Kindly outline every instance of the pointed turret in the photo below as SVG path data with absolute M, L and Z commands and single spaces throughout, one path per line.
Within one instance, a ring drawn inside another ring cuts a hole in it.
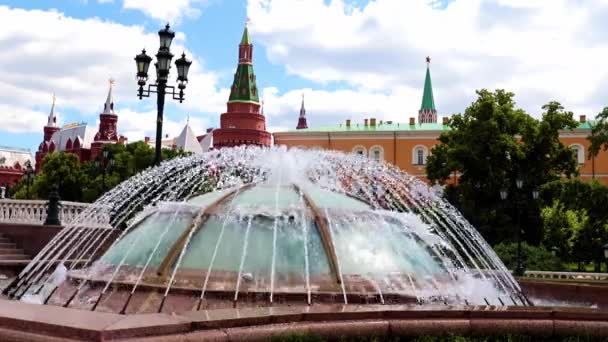
M 189 116 L 186 124 L 182 131 L 176 140 L 176 148 L 185 152 L 191 152 L 195 154 L 200 154 L 204 152 L 196 136 L 191 128 L 189 124 Z
M 437 123 L 437 112 L 435 106 L 432 86 L 430 72 L 430 63 L 431 59 L 430 57 L 426 57 L 427 66 L 423 94 L 421 107 L 419 113 L 419 123 Z
M 94 141 L 91 146 L 91 160 L 95 160 L 105 144 L 118 142 L 117 127 L 118 116 L 114 110 L 114 103 L 112 94 L 112 90 L 115 80 L 111 78 L 109 80 L 109 88 L 103 112 L 99 116 L 100 123 L 98 131 L 94 137 Z
M 35 169 L 38 173 L 41 169 L 45 155 L 49 152 L 52 141 L 53 135 L 61 129 L 57 125 L 57 115 L 55 112 L 56 97 L 54 93 L 52 96 L 52 104 L 51 109 L 48 116 L 47 123 L 43 128 L 44 135 L 43 138 L 43 142 L 39 146 L 38 150 L 36 153 L 36 164 Z
M 302 99 L 300 113 L 297 126 L 296 129 L 304 129 L 308 128 L 306 118 L 306 112 L 304 102 L 304 94 L 302 94 Z
M 256 77 L 253 68 L 253 46 L 250 39 L 247 22 L 239 45 L 239 52 L 238 65 L 234 77 L 229 99 L 227 105 L 227 112 L 222 114 L 220 120 L 220 128 L 213 131 L 213 143 L 215 148 L 241 145 L 245 144 L 269 146 L 271 141 L 271 135 L 266 130 L 266 125 L 265 118 L 261 109 L 256 81 Z
M 104 104 L 104 110 L 102 114 L 115 114 L 114 111 L 114 103 L 112 94 L 112 90 L 114 82 L 114 80 L 110 78 L 109 83 L 109 88 L 107 98 L 105 103 Z
M 55 104 L 56 98 L 55 94 L 53 94 L 52 101 L 52 106 L 49 114 L 47 123 L 47 127 L 57 127 L 57 118 L 55 112 Z
M 246 23 L 240 45 L 239 46 L 239 63 L 233 81 L 229 102 L 252 102 L 257 104 L 259 103 L 258 90 L 256 84 L 256 77 L 253 70 L 252 57 L 253 46 L 250 41 L 247 24 Z

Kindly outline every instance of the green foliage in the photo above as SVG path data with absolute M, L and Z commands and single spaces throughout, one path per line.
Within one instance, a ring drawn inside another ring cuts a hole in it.
M 590 226 L 589 219 L 586 209 L 574 210 L 568 209 L 558 199 L 552 204 L 554 205 L 543 208 L 541 212 L 544 230 L 543 245 L 549 250 L 555 250 L 558 256 L 564 260 L 569 261 L 576 260 L 575 256 L 579 248 L 587 242 L 581 239 L 585 237 L 585 229 Z
M 67 153 L 51 153 L 46 156 L 43 163 L 42 172 L 36 176 L 30 189 L 30 198 L 36 198 L 43 199 L 47 198 L 50 187 L 54 184 L 58 184 L 61 200 L 84 202 L 93 202 L 103 194 L 103 182 L 107 191 L 137 173 L 153 165 L 154 161 L 154 150 L 144 142 L 135 142 L 126 145 L 120 144 L 110 144 L 104 146 L 104 151 L 108 151 L 109 155 L 114 161 L 114 166 L 107 165 L 105 175 L 103 171 L 103 163 L 100 156 L 96 161 L 88 161 L 81 163 L 76 155 Z M 23 179 L 12 189 L 15 198 L 25 199 L 27 190 Z M 162 149 L 163 160 L 189 155 L 183 151 L 177 151 Z
M 556 271 L 563 271 L 563 265 L 561 260 L 551 252 L 543 247 L 532 246 L 522 242 L 522 256 L 523 264 L 526 269 L 533 270 Z M 517 261 L 517 243 L 502 243 L 494 246 L 494 250 L 509 270 L 510 269 L 515 269 Z
M 580 262 L 596 262 L 596 270 L 604 259 L 602 246 L 608 241 L 608 191 L 608 187 L 596 181 L 590 182 L 584 182 L 577 179 L 565 181 L 557 181 L 546 184 L 542 189 L 541 195 L 545 202 L 553 204 L 543 211 L 547 214 L 545 223 L 549 233 L 545 235 L 544 246 L 551 244 L 560 247 L 560 254 L 566 260 Z M 567 246 L 560 245 L 567 242 Z
M 592 130 L 590 136 L 587 138 L 590 140 L 591 144 L 589 151 L 589 159 L 595 157 L 599 152 L 602 148 L 604 151 L 608 150 L 608 107 L 605 107 L 601 112 L 597 114 L 596 118 L 596 122 L 592 126 Z
M 431 182 L 446 183 L 455 172 L 460 173 L 457 186 L 450 187 L 448 197 L 479 230 L 490 243 L 513 240 L 516 220 L 517 204 L 520 209 L 524 237 L 529 243 L 538 244 L 543 236 L 538 207 L 531 195 L 532 190 L 547 182 L 559 179 L 562 174 L 568 176 L 576 174 L 576 162 L 574 152 L 559 141 L 559 130 L 576 128 L 572 112 L 568 112 L 557 102 L 550 102 L 543 107 L 544 112 L 542 120 L 536 120 L 520 109 L 515 109 L 514 94 L 502 90 L 490 91 L 480 90 L 476 101 L 467 108 L 463 114 L 455 114 L 450 121 L 451 130 L 440 134 L 439 144 L 435 146 L 427 160 L 427 176 Z M 515 179 L 519 176 L 524 177 L 524 188 L 518 191 L 515 186 Z M 502 188 L 508 189 L 509 200 L 504 204 L 499 195 Z

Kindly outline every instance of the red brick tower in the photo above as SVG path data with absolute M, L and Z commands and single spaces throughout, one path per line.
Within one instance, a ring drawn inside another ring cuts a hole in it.
M 112 89 L 114 81 L 110 78 L 109 85 L 109 89 L 103 112 L 100 115 L 100 122 L 99 129 L 94 138 L 94 141 L 91 145 L 91 151 L 90 160 L 95 160 L 105 144 L 118 142 L 117 127 L 118 116 L 114 110 L 114 103 L 112 93 Z
M 302 94 L 302 101 L 301 106 L 300 113 L 297 126 L 296 129 L 304 129 L 308 128 L 307 123 L 306 116 L 306 112 L 304 104 L 304 94 Z
M 239 48 L 239 60 L 237 69 L 234 78 L 229 99 L 227 103 L 227 112 L 222 114 L 220 120 L 220 128 L 213 131 L 213 144 L 215 148 L 236 146 L 245 144 L 252 145 L 269 146 L 271 142 L 271 134 L 266 131 L 266 125 L 264 115 L 260 113 L 260 105 L 256 83 L 256 77 L 253 70 L 252 57 L 253 47 L 250 41 L 247 26 L 246 24 Z
M 57 117 L 54 111 L 55 107 L 55 102 L 56 98 L 53 93 L 53 98 L 52 107 L 49 114 L 47 124 L 44 128 L 44 135 L 43 142 L 40 144 L 35 156 L 36 162 L 35 169 L 36 173 L 40 171 L 42 166 L 42 162 L 46 154 L 54 151 L 54 143 L 52 143 L 51 139 L 54 133 L 61 129 L 57 126 Z

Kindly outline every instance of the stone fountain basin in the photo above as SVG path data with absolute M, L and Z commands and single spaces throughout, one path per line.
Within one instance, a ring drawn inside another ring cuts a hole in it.
M 363 305 L 324 305 L 208 310 L 186 312 L 179 314 L 147 314 L 123 315 L 17 302 L 0 299 L 0 340 L 55 341 L 109 341 L 113 340 L 130 341 L 183 341 L 187 340 L 206 341 L 244 341 L 267 340 L 272 336 L 290 334 L 312 334 L 327 338 L 363 336 L 401 336 L 446 334 L 479 335 L 522 334 L 534 336 L 608 336 L 608 311 L 578 308 L 523 307 L 467 306 Z

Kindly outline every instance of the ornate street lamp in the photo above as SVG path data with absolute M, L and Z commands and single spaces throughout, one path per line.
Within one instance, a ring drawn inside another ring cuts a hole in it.
M 507 199 L 508 195 L 508 190 L 506 188 L 502 188 L 500 191 L 500 196 L 503 201 Z
M 534 200 L 538 200 L 539 196 L 539 191 L 536 187 L 532 192 L 532 196 Z
M 517 227 L 516 235 L 517 245 L 517 251 L 516 262 L 515 275 L 520 277 L 524 275 L 524 270 L 522 257 L 521 242 L 521 233 L 520 204 L 516 197 L 516 201 Z M 522 177 L 518 176 L 515 181 L 517 190 L 522 190 L 524 184 Z
M 26 198 L 30 200 L 30 187 L 33 181 L 35 174 L 35 172 L 31 165 L 31 163 L 28 159 L 25 164 L 26 170 L 25 169 L 26 185 Z
M 139 89 L 138 94 L 139 99 L 145 97 L 149 97 L 151 93 L 157 93 L 157 122 L 156 139 L 155 164 L 160 164 L 161 158 L 162 136 L 162 129 L 165 94 L 171 95 L 174 100 L 178 100 L 181 104 L 184 99 L 184 93 L 188 80 L 188 72 L 192 61 L 186 59 L 185 52 L 175 63 L 178 71 L 178 75 L 177 79 L 179 92 L 176 92 L 175 86 L 167 86 L 171 60 L 174 56 L 170 51 L 171 43 L 176 34 L 171 29 L 168 23 L 165 28 L 159 31 L 160 46 L 156 56 L 157 62 L 154 64 L 156 69 L 156 84 L 149 84 L 147 89 L 143 89 L 148 79 L 148 71 L 152 58 L 146 54 L 145 49 L 135 57 Z

